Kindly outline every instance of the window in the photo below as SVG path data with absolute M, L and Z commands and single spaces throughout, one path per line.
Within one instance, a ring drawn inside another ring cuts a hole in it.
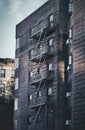
M 68 12 L 71 13 L 72 11 L 72 2 L 70 2 L 68 6 Z
M 16 70 L 19 66 L 19 58 L 16 58 L 15 61 L 15 68 Z
M 69 56 L 69 65 L 73 64 L 72 63 L 72 56 Z
M 28 123 L 31 124 L 32 122 L 32 117 L 28 117 Z
M 30 95 L 30 100 L 32 100 L 32 95 Z
M 53 14 L 51 14 L 49 20 L 50 18 L 50 22 L 53 22 Z
M 33 72 L 30 72 L 29 75 L 30 78 L 34 77 L 33 76 Z
M 66 125 L 70 125 L 71 124 L 71 120 L 66 120 Z
M 13 79 L 15 75 L 15 71 L 13 69 L 11 72 L 11 76 Z
M 5 69 L 1 69 L 0 72 L 0 76 L 1 78 L 5 78 Z
M 30 60 L 33 56 L 34 54 L 34 49 L 31 49 L 29 55 Z
M 33 27 L 30 32 L 31 32 L 31 36 L 34 32 L 35 30 Z
M 71 97 L 71 92 L 67 92 L 66 95 L 66 97 Z
M 42 45 L 40 44 L 38 44 L 38 49 L 41 50 L 42 50 Z
M 14 120 L 14 128 L 17 129 L 17 120 Z
M 19 47 L 20 38 L 17 38 L 16 41 L 16 49 L 20 48 Z
M 40 90 L 38 94 L 39 96 L 40 98 L 42 96 L 42 92 Z
M 0 84 L 0 93 L 3 93 L 5 89 L 5 84 Z
M 42 73 L 42 68 L 38 68 L 37 70 L 38 74 Z
M 48 66 L 48 70 L 50 71 L 53 70 L 53 64 L 51 62 Z
M 53 41 L 52 37 L 49 41 L 49 46 L 52 46 L 53 45 Z
M 18 78 L 16 78 L 15 81 L 15 90 L 18 89 Z
M 49 18 L 49 23 L 51 28 L 53 28 L 53 14 L 51 14 Z
M 69 32 L 69 38 L 72 38 L 72 29 L 70 29 Z
M 15 98 L 14 105 L 14 110 L 18 110 L 18 98 Z
M 67 66 L 67 71 L 70 71 L 71 70 L 71 66 Z
M 72 66 L 72 56 L 70 54 L 68 62 L 67 71 L 70 71 L 72 68 L 71 64 Z
M 48 91 L 48 95 L 52 95 L 52 88 L 49 88 Z
M 67 39 L 66 44 L 72 44 L 72 39 Z

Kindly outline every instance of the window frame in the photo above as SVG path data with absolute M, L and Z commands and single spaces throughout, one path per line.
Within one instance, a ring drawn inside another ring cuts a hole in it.
M 1 91 L 0 93 L 5 92 L 5 85 L 6 84 L 0 83 L 0 87 Z M 1 87 L 1 85 L 2 85 L 2 86 Z
M 1 78 L 5 78 L 6 76 L 6 69 L 0 69 L 0 76 Z

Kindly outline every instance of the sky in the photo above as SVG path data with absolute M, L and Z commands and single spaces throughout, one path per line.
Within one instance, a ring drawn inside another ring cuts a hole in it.
M 15 58 L 15 28 L 17 24 L 29 15 L 43 4 L 48 0 L 0 0 L 0 58 Z

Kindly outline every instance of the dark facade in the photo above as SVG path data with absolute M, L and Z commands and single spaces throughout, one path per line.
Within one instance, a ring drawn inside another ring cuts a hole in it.
M 73 0 L 74 1 L 69 1 L 69 17 L 68 28 L 69 33 L 68 38 L 66 43 L 67 45 L 68 59 L 67 76 L 68 74 L 67 81 L 67 91 L 69 92 L 67 106 L 68 113 L 67 116 L 69 120 L 69 124 L 68 129 L 75 130 L 84 130 L 85 128 L 85 94 L 85 86 L 84 88 L 85 82 L 85 48 L 85 1 L 83 0 L 82 1 L 76 0 L 77 1 Z
M 85 113 L 85 1 L 83 0 L 82 1 L 76 0 L 78 1 L 73 1 L 73 8 L 74 6 L 73 13 L 73 21 L 74 19 L 73 26 L 71 22 L 71 27 L 73 31 L 73 49 L 72 53 L 73 57 L 73 70 L 72 77 L 73 75 L 72 82 L 72 126 L 73 130 L 84 130 L 85 128 L 85 115 L 84 117 Z M 72 23 L 72 20 L 71 21 Z
M 85 3 L 84 0 L 80 2 L 77 0 L 76 2 L 72 1 L 62 0 L 49 0 L 41 7 L 37 10 L 16 26 L 16 60 L 15 58 L 16 66 L 15 91 L 14 124 L 14 130 L 72 130 L 80 130 L 84 128 L 85 121 L 83 116 L 85 111 L 84 110 L 85 105 L 84 104 L 84 91 L 80 89 L 84 87 L 84 78 L 85 66 L 84 68 L 85 62 L 84 58 L 85 54 L 84 51 L 85 29 L 85 25 L 84 7 Z M 81 99 L 83 103 L 81 105 Z M 78 15 L 80 11 L 80 16 Z M 76 11 L 79 10 L 79 12 Z M 79 42 L 79 44 L 76 43 Z M 81 114 L 78 113 L 81 112 Z M 82 58 L 80 59 L 77 58 Z M 79 81 L 78 79 L 79 76 Z

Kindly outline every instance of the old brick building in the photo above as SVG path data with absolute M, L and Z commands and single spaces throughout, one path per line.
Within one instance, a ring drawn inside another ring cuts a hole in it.
M 14 71 L 15 73 L 14 64 L 14 59 L 8 58 L 0 58 L 0 129 L 3 130 L 7 130 L 5 129 L 9 130 L 13 130 L 13 120 L 14 106 L 14 102 L 13 97 L 14 97 L 13 93 L 14 87 Z
M 84 68 L 85 61 L 84 60 L 85 52 L 84 54 L 85 35 L 84 37 L 85 31 L 85 23 L 84 8 L 85 4 L 84 0 L 80 2 L 81 1 L 63 0 L 49 0 L 43 5 L 29 16 L 16 26 L 16 54 L 15 65 L 16 69 L 15 88 L 15 95 L 14 118 L 14 130 L 54 130 L 81 130 L 85 129 L 84 117 L 83 116 L 85 111 L 84 110 L 85 105 L 84 104 L 84 91 L 80 89 L 84 87 L 85 66 Z M 82 58 L 82 62 L 80 59 L 77 58 Z M 82 100 L 82 105 L 80 104 Z M 81 112 L 81 114 L 78 113 Z
M 8 58 L 0 58 L 0 96 L 4 96 L 7 97 L 12 96 L 12 90 L 11 92 L 12 88 L 11 89 L 12 85 L 14 88 L 14 75 L 15 71 L 14 66 L 14 59 Z

